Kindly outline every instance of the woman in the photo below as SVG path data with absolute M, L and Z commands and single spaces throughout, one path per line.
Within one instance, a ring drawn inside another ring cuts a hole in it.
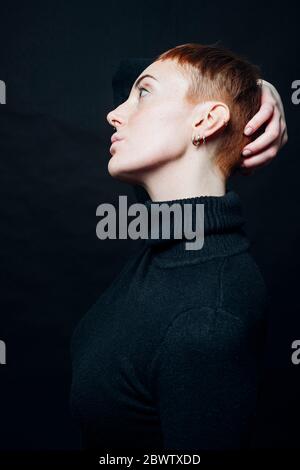
M 161 55 L 147 67 L 133 85 L 128 99 L 107 115 L 109 123 L 116 128 L 118 140 L 113 143 L 108 169 L 111 176 L 143 187 L 149 196 L 145 204 L 149 212 L 163 202 L 170 208 L 176 202 L 182 210 L 189 203 L 194 218 L 198 204 L 204 204 L 204 243 L 201 249 L 187 251 L 185 233 L 180 240 L 174 238 L 174 220 L 170 218 L 171 237 L 148 238 L 140 251 L 125 266 L 115 281 L 101 296 L 79 323 L 73 334 L 71 348 L 73 372 L 71 395 L 72 412 L 80 424 L 83 448 L 105 449 L 190 450 L 243 448 L 250 446 L 256 408 L 264 345 L 266 318 L 266 288 L 258 267 L 249 252 L 249 242 L 243 230 L 244 221 L 239 196 L 226 188 L 226 180 L 241 164 L 241 151 L 254 138 L 243 135 L 244 128 L 258 113 L 262 98 L 258 68 L 224 48 L 197 44 L 185 44 L 174 48 Z M 281 128 L 280 135 L 281 141 L 286 130 Z

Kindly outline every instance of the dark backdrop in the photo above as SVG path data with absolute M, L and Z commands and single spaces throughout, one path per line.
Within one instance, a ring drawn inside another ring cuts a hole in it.
M 96 207 L 105 201 L 117 205 L 119 195 L 126 194 L 133 203 L 136 195 L 133 187 L 111 178 L 107 170 L 112 130 L 105 117 L 121 97 L 113 94 L 112 80 L 122 61 L 129 59 L 150 58 L 171 47 L 188 42 L 213 43 L 217 41 L 250 59 L 261 67 L 264 78 L 276 86 L 284 103 L 288 127 L 289 141 L 272 164 L 247 177 L 238 174 L 228 183 L 242 197 L 253 254 L 265 277 L 271 298 L 268 341 L 257 431 L 257 446 L 299 447 L 299 421 L 300 367 L 291 363 L 291 343 L 300 337 L 298 270 L 300 257 L 298 248 L 299 226 L 299 131 L 300 105 L 292 104 L 292 81 L 300 79 L 299 60 L 299 11 L 283 4 L 207 1 L 124 2 L 112 0 L 101 5 L 99 1 L 71 2 L 0 2 L 0 79 L 6 82 L 6 104 L 0 106 L 1 198 L 1 298 L 0 337 L 7 346 L 7 365 L 0 365 L 0 449 L 74 449 L 79 447 L 79 432 L 69 413 L 69 391 L 71 376 L 69 341 L 75 325 L 114 278 L 141 242 L 129 240 L 99 240 L 96 236 Z M 130 79 L 134 79 L 141 71 L 137 66 Z

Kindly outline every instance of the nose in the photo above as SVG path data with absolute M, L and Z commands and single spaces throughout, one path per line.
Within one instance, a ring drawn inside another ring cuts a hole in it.
M 123 120 L 122 119 L 120 115 L 116 113 L 115 109 L 111 111 L 107 114 L 107 120 L 109 124 L 115 128 L 118 126 L 116 125 L 122 125 Z

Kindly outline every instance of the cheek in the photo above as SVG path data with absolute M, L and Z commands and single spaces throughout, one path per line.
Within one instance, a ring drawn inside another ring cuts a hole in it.
M 170 119 L 166 119 L 161 122 L 160 128 L 157 132 L 157 143 L 159 147 L 157 150 L 163 158 L 164 155 L 166 159 L 175 158 L 179 157 L 185 152 L 187 140 L 186 139 L 186 132 L 185 128 L 183 124 L 182 118 L 176 119 L 173 114 Z
M 185 152 L 187 143 L 186 128 L 184 125 L 184 120 L 182 107 L 179 108 L 175 105 L 164 107 L 160 106 L 153 109 L 148 108 L 133 119 L 129 123 L 127 136 L 125 141 L 117 146 L 114 158 L 110 159 L 109 168 L 114 173 L 135 171 L 149 168 L 153 165 L 159 164 L 179 157 Z
M 178 113 L 168 109 L 169 110 L 162 110 L 159 112 L 154 114 L 150 114 L 146 117 L 136 133 L 138 137 L 136 142 L 142 154 L 147 155 L 153 159 L 170 158 L 174 153 L 174 156 L 183 151 L 186 145 L 186 131 L 183 122 L 182 112 Z

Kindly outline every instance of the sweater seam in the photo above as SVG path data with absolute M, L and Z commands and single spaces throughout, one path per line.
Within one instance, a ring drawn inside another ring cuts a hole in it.
M 242 319 L 238 317 L 232 312 L 228 309 L 223 308 L 221 304 L 214 306 L 201 306 L 200 308 L 194 307 L 189 307 L 180 312 L 170 321 L 162 338 L 160 342 L 155 351 L 148 370 L 149 383 L 150 385 L 152 381 L 153 369 L 153 365 L 156 359 L 163 348 L 165 344 L 166 339 L 170 330 L 179 317 L 183 316 L 187 314 L 192 310 L 198 310 L 200 311 L 204 309 L 208 309 L 214 313 L 221 312 L 229 316 L 240 323 L 242 323 Z M 224 264 L 223 262 L 222 267 L 223 269 Z

